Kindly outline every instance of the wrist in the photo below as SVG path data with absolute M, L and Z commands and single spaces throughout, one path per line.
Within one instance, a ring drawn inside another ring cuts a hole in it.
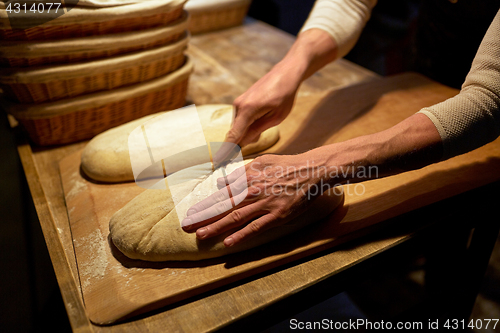
M 307 69 L 307 64 L 304 59 L 300 57 L 295 57 L 290 56 L 283 58 L 280 62 L 276 64 L 268 74 L 274 76 L 279 77 L 282 84 L 286 86 L 291 87 L 292 90 L 297 91 L 299 87 L 303 80 L 303 78 Z
M 330 34 L 323 30 L 315 28 L 300 33 L 294 46 L 291 49 L 289 53 L 294 55 L 294 57 L 298 58 L 301 63 L 304 67 L 302 80 L 304 80 L 329 63 L 337 59 L 338 51 L 338 46 L 336 42 Z
M 383 149 L 384 143 L 377 139 L 377 135 L 371 135 L 333 144 L 316 148 L 305 153 L 305 159 L 313 166 L 316 173 L 321 175 L 324 182 L 332 184 L 343 184 L 357 182 L 380 177 L 378 167 L 380 164 L 378 152 Z
M 440 136 L 434 125 L 426 115 L 416 114 L 384 131 L 359 137 L 342 142 L 320 147 L 304 153 L 307 160 L 313 161 L 316 169 L 328 170 L 328 181 L 335 183 L 357 182 L 384 177 L 411 170 L 417 169 L 440 160 L 442 153 L 442 145 Z
M 320 29 L 310 29 L 299 34 L 295 42 L 283 59 L 273 68 L 277 70 L 281 73 L 286 73 L 298 87 L 302 81 L 306 79 L 331 61 L 335 60 L 338 52 L 337 42 L 326 32 Z

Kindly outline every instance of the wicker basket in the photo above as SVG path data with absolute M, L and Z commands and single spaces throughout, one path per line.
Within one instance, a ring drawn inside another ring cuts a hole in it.
M 28 105 L 18 104 L 3 100 L 1 104 L 7 112 L 13 115 L 24 127 L 32 141 L 39 145 L 50 145 L 70 143 L 90 138 L 103 131 L 146 115 L 165 110 L 172 110 L 184 106 L 187 92 L 188 80 L 193 68 L 192 62 L 188 58 L 186 63 L 178 70 L 165 76 L 143 83 L 107 92 L 103 92 L 79 97 L 72 99 L 38 105 Z
M 84 61 L 93 59 L 110 57 L 118 55 L 158 47 L 179 40 L 188 28 L 188 13 L 184 12 L 181 18 L 166 26 L 132 32 L 80 38 L 76 38 L 52 41 L 25 41 L 21 42 L 5 41 L 0 42 L 0 66 L 9 67 L 20 67 L 37 66 L 55 63 L 71 63 Z
M 30 26 L 32 18 L 28 15 L 23 15 L 23 11 L 18 17 L 21 22 L 25 21 L 25 27 L 21 23 L 15 30 L 11 27 L 4 3 L 0 3 L 0 39 L 7 40 L 45 40 L 75 38 L 141 30 L 166 25 L 182 16 L 184 0 L 144 0 L 137 3 L 111 7 L 95 7 L 77 6 L 66 13 L 54 19 L 34 27 Z
M 23 103 L 38 103 L 69 98 L 104 90 L 109 90 L 124 86 L 146 81 L 164 75 L 177 69 L 184 63 L 185 57 L 184 53 L 188 43 L 188 35 L 186 32 L 184 38 L 175 43 L 157 48 L 116 57 L 88 62 L 55 66 L 35 67 L 15 69 L 9 68 L 0 71 L 0 86 L 8 98 Z
M 191 15 L 189 26 L 190 34 L 195 34 L 217 30 L 231 27 L 241 25 L 248 11 L 251 1 L 252 0 L 228 0 L 224 1 L 210 0 L 188 0 L 185 6 L 185 8 Z

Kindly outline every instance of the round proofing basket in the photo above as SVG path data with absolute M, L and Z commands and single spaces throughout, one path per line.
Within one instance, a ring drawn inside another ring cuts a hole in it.
M 193 69 L 193 64 L 188 58 L 184 66 L 172 73 L 154 80 L 108 92 L 103 92 L 62 101 L 37 105 L 26 105 L 3 101 L 2 104 L 7 112 L 13 115 L 24 127 L 32 141 L 39 145 L 50 145 L 70 143 L 90 138 L 108 129 L 155 112 L 176 109 L 185 105 L 189 77 Z
M 22 10 L 17 17 L 20 23 L 13 30 L 3 3 L 0 12 L 0 40 L 45 40 L 75 38 L 141 30 L 166 25 L 182 16 L 184 0 L 145 0 L 140 2 L 121 6 L 107 7 L 92 7 L 78 6 L 73 8 L 57 18 L 33 27 L 29 25 L 32 19 L 29 15 L 24 15 Z
M 175 43 L 148 50 L 111 58 L 81 63 L 56 66 L 36 67 L 14 69 L 10 68 L 0 71 L 0 87 L 8 98 L 23 103 L 39 103 L 69 98 L 104 90 L 109 90 L 153 79 L 171 72 L 181 67 L 185 60 L 184 52 L 187 47 L 189 36 L 185 33 L 184 38 Z
M 129 53 L 161 46 L 179 40 L 188 28 L 188 13 L 184 11 L 182 17 L 166 26 L 131 32 L 79 38 L 74 38 L 50 41 L 24 41 L 20 42 L 8 41 L 0 41 L 0 66 L 9 67 L 21 67 L 38 66 L 55 63 L 59 63 L 63 64 L 79 62 L 93 59 L 110 57 L 122 54 Z
M 188 0 L 185 6 L 185 8 L 190 14 L 189 30 L 191 34 L 195 34 L 228 28 L 241 25 L 248 11 L 248 10 L 252 0 L 229 0 L 225 1 L 209 0 Z

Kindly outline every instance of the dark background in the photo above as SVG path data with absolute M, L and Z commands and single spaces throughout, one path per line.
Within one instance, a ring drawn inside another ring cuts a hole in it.
M 381 75 L 390 75 L 406 71 L 415 71 L 444 84 L 456 88 L 460 88 L 467 74 L 478 47 L 493 18 L 500 7 L 500 0 L 379 0 L 356 45 L 345 58 L 352 61 Z M 314 4 L 314 0 L 253 0 L 248 15 L 295 35 L 298 33 Z
M 402 58 L 406 53 L 411 52 L 411 40 L 421 0 L 380 0 L 372 11 L 372 15 L 355 47 L 345 58 L 382 75 L 398 73 L 410 66 L 404 63 Z M 314 4 L 315 0 L 253 0 L 248 15 L 294 35 L 297 35 L 308 16 Z M 396 62 L 388 60 L 395 52 L 399 58 Z

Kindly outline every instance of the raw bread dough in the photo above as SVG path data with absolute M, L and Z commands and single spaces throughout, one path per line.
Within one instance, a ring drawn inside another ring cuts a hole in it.
M 339 188 L 334 188 L 315 199 L 307 211 L 303 213 L 287 224 L 273 228 L 240 244 L 227 248 L 223 244 L 223 239 L 234 231 L 234 229 L 216 237 L 201 241 L 197 239 L 195 233 L 187 233 L 181 227 L 180 222 L 186 215 L 187 210 L 194 204 L 217 190 L 216 181 L 217 173 L 182 182 L 182 193 L 175 192 L 183 198 L 175 207 L 169 190 L 160 190 L 150 189 L 143 192 L 114 214 L 110 221 L 110 236 L 116 247 L 129 258 L 150 261 L 160 261 L 199 260 L 216 257 L 244 250 L 260 245 L 296 231 L 305 226 L 326 217 L 339 205 L 343 197 L 343 191 Z M 190 175 L 204 171 L 208 173 L 211 169 L 210 162 L 187 169 L 182 170 L 174 175 L 179 179 L 184 179 L 186 174 Z M 232 172 L 229 168 L 226 172 Z
M 93 138 L 87 145 L 82 153 L 82 161 L 81 166 L 86 175 L 95 180 L 114 183 L 118 182 L 133 181 L 134 179 L 128 148 L 128 138 L 131 132 L 137 127 L 149 120 L 163 113 L 161 112 L 141 118 L 109 130 L 102 133 Z M 230 127 L 233 115 L 233 106 L 223 104 L 221 105 L 207 105 L 197 106 L 197 110 L 204 133 L 207 142 L 220 142 L 224 141 L 225 136 Z M 242 148 L 242 152 L 245 157 L 266 149 L 276 143 L 279 138 L 279 133 L 277 127 L 273 127 L 263 132 L 259 140 Z M 172 132 L 172 142 L 167 145 L 181 146 L 186 143 L 176 139 L 176 135 Z M 203 162 L 203 161 L 198 162 L 194 161 L 192 166 Z

